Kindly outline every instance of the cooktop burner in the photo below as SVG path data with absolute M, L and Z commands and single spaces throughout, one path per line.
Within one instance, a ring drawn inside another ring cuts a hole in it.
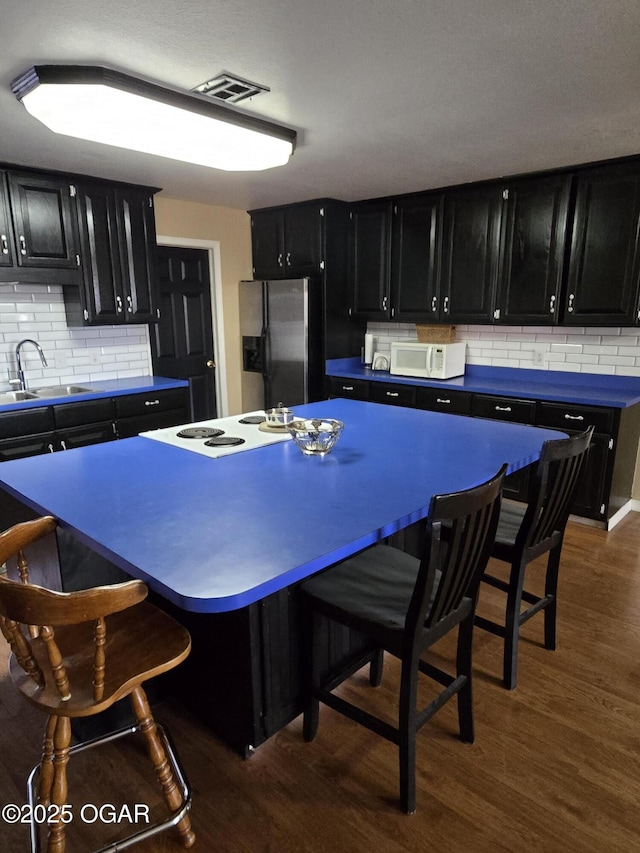
M 219 429 L 208 427 L 187 427 L 176 434 L 181 438 L 207 439 L 223 435 L 224 431 Z
M 211 447 L 232 446 L 240 445 L 245 443 L 245 439 L 237 437 L 224 435 L 216 436 L 205 442 L 205 446 Z
M 239 420 L 238 423 L 243 424 L 248 424 L 255 425 L 263 423 L 266 421 L 266 417 L 258 415 L 250 415 L 252 416 L 247 416 Z

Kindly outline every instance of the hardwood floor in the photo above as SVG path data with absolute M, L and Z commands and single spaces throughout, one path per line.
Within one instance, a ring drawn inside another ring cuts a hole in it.
M 411 817 L 398 810 L 397 748 L 327 709 L 322 709 L 318 737 L 309 745 L 302 740 L 300 717 L 244 761 L 217 741 L 177 703 L 163 702 L 156 710 L 156 719 L 168 725 L 194 789 L 192 821 L 198 839 L 193 849 L 218 853 L 376 851 L 383 853 L 435 850 L 444 853 L 561 853 L 615 853 L 640 849 L 640 514 L 632 513 L 611 533 L 570 523 L 563 554 L 559 596 L 558 651 L 544 651 L 540 617 L 523 626 L 518 687 L 511 693 L 500 687 L 500 639 L 477 630 L 475 640 L 476 743 L 467 746 L 457 739 L 455 702 L 448 703 L 420 733 L 418 748 L 418 811 Z M 69 764 L 70 796 L 76 817 L 83 803 L 148 804 L 154 810 L 162 806 L 143 753 L 135 745 L 122 743 L 74 758 Z M 25 803 L 24 783 L 30 767 L 38 760 L 44 720 L 24 704 L 7 679 L 5 658 L 0 668 L 0 803 Z M 394 661 L 387 660 L 382 688 L 369 689 L 365 672 L 357 673 L 347 691 L 392 712 L 398 673 Z M 127 825 L 84 824 L 75 819 L 69 834 L 68 852 L 95 849 L 128 829 Z M 0 849 L 5 853 L 28 850 L 27 826 L 0 824 Z M 163 853 L 181 849 L 170 832 L 135 847 L 142 853 Z M 497 591 L 482 587 L 481 610 L 497 613 L 499 599 Z M 450 642 L 439 651 L 444 660 L 452 647 Z

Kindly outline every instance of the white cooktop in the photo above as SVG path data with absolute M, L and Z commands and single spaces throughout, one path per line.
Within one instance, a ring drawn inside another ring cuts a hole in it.
M 290 439 L 289 432 L 265 432 L 259 429 L 259 424 L 242 424 L 239 420 L 252 416 L 264 416 L 266 412 L 262 410 L 234 416 L 192 423 L 140 433 L 140 437 L 156 440 L 170 445 L 201 454 L 210 458 L 216 458 L 256 448 Z M 183 438 L 176 435 L 181 431 L 190 427 L 210 427 L 223 430 L 225 436 L 231 436 L 244 439 L 244 443 L 233 446 L 206 446 L 205 439 L 197 438 Z

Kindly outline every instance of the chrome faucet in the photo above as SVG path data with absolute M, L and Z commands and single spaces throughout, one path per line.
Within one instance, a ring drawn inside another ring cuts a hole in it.
M 21 361 L 20 351 L 23 345 L 29 343 L 33 345 L 37 349 L 43 366 L 46 367 L 48 366 L 44 353 L 40 345 L 37 341 L 30 339 L 24 339 L 18 343 L 15 349 L 15 355 L 17 366 L 18 377 L 20 384 L 20 389 L 24 391 L 27 387 L 24 372 Z

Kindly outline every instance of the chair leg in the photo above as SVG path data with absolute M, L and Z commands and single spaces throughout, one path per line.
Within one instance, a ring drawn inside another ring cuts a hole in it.
M 384 659 L 384 649 L 378 649 L 374 654 L 371 660 L 369 678 L 371 686 L 376 687 L 380 686 L 382 679 Z
M 473 614 L 468 618 L 462 621 L 458 628 L 457 661 L 457 676 L 464 675 L 466 680 L 464 685 L 457 694 L 459 728 L 461 741 L 473 744 L 475 735 L 474 728 L 472 678 Z
M 320 618 L 315 611 L 310 614 L 309 622 L 309 632 L 307 636 L 307 658 L 309 662 L 303 718 L 303 736 L 305 741 L 310 742 L 314 739 L 317 733 L 319 722 L 319 701 L 314 695 L 314 690 L 320 685 L 319 636 Z
M 505 626 L 504 656 L 503 661 L 503 679 L 505 687 L 510 690 L 515 688 L 517 683 L 518 646 L 519 639 L 520 619 L 519 619 L 524 579 L 525 565 L 520 562 L 512 564 L 509 582 L 509 588 L 507 596 Z
M 70 718 L 59 715 L 51 727 L 53 734 L 53 776 L 50 787 L 50 794 L 51 804 L 60 808 L 66 804 L 68 791 L 66 770 L 69 759 L 69 754 L 71 735 Z M 47 844 L 47 853 L 64 853 L 66 844 L 65 825 L 60 819 L 54 820 L 50 823 Z
M 561 544 L 550 550 L 548 561 L 545 583 L 545 596 L 550 598 L 549 604 L 544 608 L 544 644 L 546 649 L 551 650 L 556 650 L 557 593 L 559 566 L 562 546 Z
M 402 666 L 398 720 L 399 746 L 400 799 L 402 810 L 407 814 L 413 814 L 416 810 L 416 780 L 415 775 L 416 755 L 417 699 L 418 659 L 407 661 L 403 659 Z
M 138 686 L 131 692 L 131 704 L 147 744 L 147 749 L 158 779 L 161 785 L 165 801 L 172 812 L 179 809 L 182 804 L 182 795 L 179 789 L 164 749 L 156 731 L 156 726 L 145 692 L 142 687 Z M 195 842 L 195 835 L 192 830 L 189 815 L 185 816 L 177 825 L 183 846 L 189 849 Z
M 43 742 L 42 757 L 40 767 L 38 802 L 45 806 L 49 806 L 51 799 L 51 790 L 53 781 L 54 771 L 53 758 L 54 760 L 54 738 L 58 717 L 55 715 L 50 715 L 47 720 Z

